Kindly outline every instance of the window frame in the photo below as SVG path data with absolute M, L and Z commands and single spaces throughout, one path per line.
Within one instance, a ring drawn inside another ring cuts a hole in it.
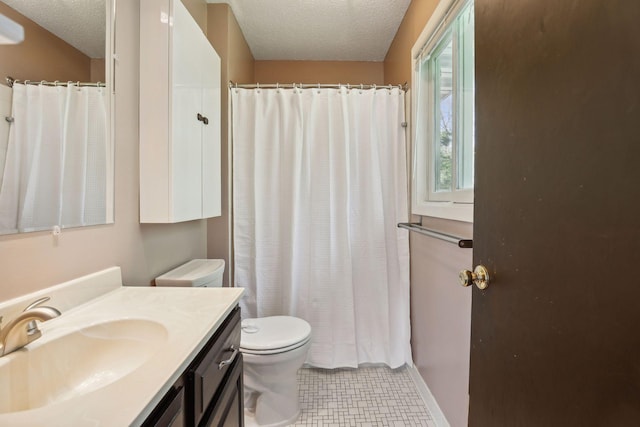
M 456 182 L 459 178 L 457 167 L 458 159 L 457 150 L 452 147 L 452 192 L 434 191 L 435 185 L 434 164 L 436 145 L 436 128 L 435 119 L 418 119 L 418 113 L 423 117 L 433 118 L 439 113 L 435 111 L 436 107 L 437 85 L 429 79 L 435 76 L 432 70 L 423 71 L 423 67 L 432 67 L 431 55 L 438 54 L 447 43 L 443 41 L 447 39 L 452 41 L 452 57 L 455 62 L 459 61 L 458 40 L 457 18 L 461 13 L 474 0 L 442 0 L 439 4 L 412 48 L 412 87 L 418 89 L 412 91 L 412 107 L 414 124 L 412 128 L 413 154 L 412 201 L 412 214 L 430 216 L 468 222 L 473 222 L 473 189 L 456 189 Z M 458 105 L 462 96 L 458 90 L 454 89 L 452 107 L 456 114 L 461 114 Z M 455 73 L 452 77 L 452 88 L 460 85 L 460 73 Z M 455 141 L 459 126 L 455 126 L 452 130 Z

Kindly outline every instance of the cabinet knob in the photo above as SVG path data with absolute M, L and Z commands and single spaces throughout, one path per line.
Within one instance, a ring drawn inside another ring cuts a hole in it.
M 205 125 L 208 125 L 209 123 L 209 121 L 207 117 L 202 115 L 203 114 L 198 113 L 197 115 L 197 119 L 198 121 L 202 121 Z

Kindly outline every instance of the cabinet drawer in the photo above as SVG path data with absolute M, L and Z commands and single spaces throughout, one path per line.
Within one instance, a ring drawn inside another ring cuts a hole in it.
M 238 307 L 230 315 L 207 345 L 201 354 L 194 362 L 188 370 L 189 381 L 193 386 L 190 391 L 192 392 L 193 412 L 194 425 L 198 424 L 209 405 L 219 392 L 220 386 L 226 375 L 240 355 L 239 352 L 241 331 L 240 326 L 240 311 Z

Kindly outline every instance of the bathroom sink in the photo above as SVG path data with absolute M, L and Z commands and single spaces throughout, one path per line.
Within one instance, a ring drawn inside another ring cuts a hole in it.
M 133 372 L 157 352 L 168 337 L 167 329 L 160 323 L 143 319 L 120 319 L 91 325 L 47 340 L 47 331 L 43 332 L 42 342 L 36 341 L 22 349 L 0 359 L 0 414 L 34 409 L 90 393 L 115 382 Z

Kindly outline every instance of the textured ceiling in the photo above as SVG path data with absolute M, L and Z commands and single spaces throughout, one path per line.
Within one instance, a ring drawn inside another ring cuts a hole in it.
M 73 46 L 91 58 L 105 58 L 105 33 L 106 15 L 105 0 L 1 0 L 6 4 Z
M 207 0 L 208 3 L 228 3 L 232 8 L 255 59 L 260 60 L 338 60 L 361 61 L 383 61 L 411 0 Z
M 207 0 L 208 3 L 229 3 L 256 60 L 326 60 L 383 61 L 411 0 Z M 105 38 L 105 0 L 0 0 L 64 40 L 92 58 L 103 58 Z

